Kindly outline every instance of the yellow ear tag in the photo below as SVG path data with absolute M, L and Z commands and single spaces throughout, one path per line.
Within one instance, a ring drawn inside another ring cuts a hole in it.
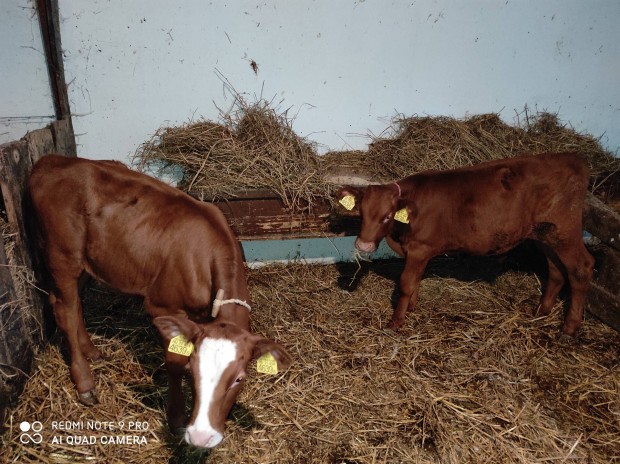
M 190 356 L 194 349 L 194 344 L 188 341 L 184 335 L 177 335 L 171 339 L 168 348 L 168 352 L 179 354 L 185 356 Z
M 339 202 L 345 209 L 349 210 L 349 211 L 353 209 L 355 205 L 355 198 L 353 195 L 349 194 L 342 197 L 339 201 Z
M 274 375 L 278 373 L 277 361 L 270 352 L 264 354 L 260 357 L 257 360 L 256 368 L 257 372 L 261 373 Z
M 408 213 L 406 207 L 395 212 L 394 217 L 395 220 L 400 222 L 403 223 L 408 224 L 409 220 Z

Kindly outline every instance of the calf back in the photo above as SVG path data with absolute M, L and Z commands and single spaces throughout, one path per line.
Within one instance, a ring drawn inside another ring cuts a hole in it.
M 543 241 L 562 240 L 565 233 L 573 233 L 575 229 L 581 229 L 581 214 L 589 177 L 587 167 L 579 155 L 567 153 L 509 159 L 451 171 L 426 173 L 413 176 L 402 182 L 412 184 L 408 194 L 403 200 L 411 212 L 411 236 L 420 241 L 431 245 L 439 253 L 446 251 L 463 251 L 475 254 L 494 254 L 506 251 L 527 237 Z
M 33 204 L 38 215 L 44 243 L 53 278 L 63 278 L 60 273 L 79 273 L 83 270 L 122 292 L 145 296 L 148 309 L 154 317 L 170 311 L 182 310 L 192 313 L 203 311 L 210 304 L 212 288 L 224 288 L 229 296 L 245 300 L 249 299 L 240 247 L 220 211 L 212 205 L 198 201 L 157 180 L 131 170 L 120 163 L 107 161 L 94 161 L 50 155 L 43 158 L 35 165 L 30 178 L 30 188 Z M 241 327 L 249 328 L 246 310 L 239 313 Z

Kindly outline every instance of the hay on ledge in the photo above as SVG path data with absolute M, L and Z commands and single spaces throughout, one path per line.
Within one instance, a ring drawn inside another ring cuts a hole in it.
M 322 167 L 312 144 L 295 134 L 292 128 L 292 121 L 286 111 L 280 112 L 270 107 L 269 102 L 261 101 L 249 105 L 237 94 L 233 110 L 221 116 L 222 123 L 207 121 L 192 122 L 179 127 L 160 128 L 150 140 L 140 146 L 135 157 L 135 162 L 142 171 L 148 166 L 157 168 L 172 165 L 182 166 L 184 174 L 180 189 L 199 194 L 203 199 L 212 200 L 235 196 L 244 190 L 269 189 L 278 194 L 288 208 L 296 212 L 306 211 L 326 192 Z
M 333 173 L 359 175 L 371 181 L 386 182 L 421 171 L 450 169 L 513 156 L 526 152 L 532 153 L 574 151 L 582 153 L 591 165 L 593 190 L 619 181 L 620 159 L 605 151 L 595 137 L 577 132 L 569 125 L 562 123 L 555 114 L 543 112 L 529 115 L 526 107 L 515 125 L 505 124 L 496 113 L 478 115 L 462 119 L 447 117 L 396 117 L 380 137 L 372 137 L 367 150 L 331 152 L 319 157 L 314 145 L 293 132 L 293 120 L 286 111 L 279 112 L 264 100 L 249 104 L 237 93 L 232 110 L 226 113 L 221 112 L 219 123 L 204 120 L 175 127 L 160 128 L 150 140 L 141 145 L 134 158 L 139 168 L 181 166 L 184 174 L 179 188 L 199 194 L 203 199 L 212 200 L 233 197 L 244 190 L 268 189 L 276 193 L 293 213 L 308 212 L 317 202 L 330 197 L 336 187 L 327 177 Z
M 583 154 L 590 163 L 594 185 L 599 183 L 611 173 L 620 171 L 620 160 L 604 150 L 597 139 L 587 134 L 577 133 L 570 125 L 562 124 L 557 115 L 544 112 L 531 115 L 525 109 L 522 120 L 514 126 L 505 124 L 496 113 L 476 115 L 462 120 L 449 117 L 400 117 L 394 119 L 385 136 L 374 138 L 366 153 L 335 152 L 326 154 L 323 160 L 328 171 L 344 166 L 354 172 L 363 172 L 374 180 L 383 182 L 401 178 L 424 170 L 442 170 L 477 164 L 482 162 L 510 157 L 527 152 L 531 153 L 577 151 Z

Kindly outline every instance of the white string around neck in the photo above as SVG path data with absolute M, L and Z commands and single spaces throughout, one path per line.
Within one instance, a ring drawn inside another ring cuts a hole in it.
M 223 299 L 224 295 L 224 289 L 219 289 L 216 295 L 216 297 L 213 303 L 212 312 L 212 317 L 215 318 L 218 314 L 221 306 L 231 303 L 237 304 L 244 307 L 249 311 L 251 311 L 251 307 L 246 301 L 238 299 Z

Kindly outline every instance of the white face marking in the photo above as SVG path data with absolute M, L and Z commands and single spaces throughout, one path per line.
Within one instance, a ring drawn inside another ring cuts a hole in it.
M 215 390 L 220 381 L 225 370 L 236 358 L 237 348 L 235 343 L 227 339 L 220 339 L 204 338 L 198 350 L 198 367 L 200 379 L 199 393 L 200 397 L 196 417 L 194 423 L 188 427 L 185 436 L 186 441 L 197 446 L 210 447 L 216 446 L 223 438 L 222 434 L 214 429 L 209 420 L 209 412 Z

